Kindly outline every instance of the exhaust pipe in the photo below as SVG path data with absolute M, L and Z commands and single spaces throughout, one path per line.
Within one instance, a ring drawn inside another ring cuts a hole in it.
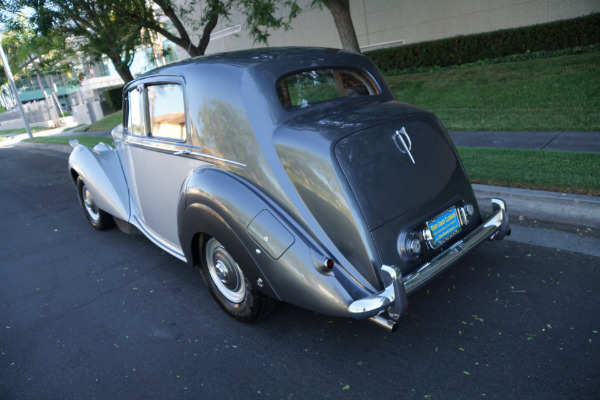
M 377 315 L 370 318 L 368 320 L 383 328 L 393 333 L 397 331 L 399 327 L 398 323 L 389 318 L 385 318 L 380 315 Z

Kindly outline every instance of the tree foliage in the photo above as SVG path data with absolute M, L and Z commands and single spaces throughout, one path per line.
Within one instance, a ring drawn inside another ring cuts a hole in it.
M 208 0 L 202 1 L 194 0 L 177 3 L 171 0 L 154 0 L 154 4 L 159 8 L 154 8 L 154 13 L 144 13 L 142 18 L 137 17 L 144 27 L 160 34 L 169 40 L 186 50 L 191 57 L 204 55 L 210 40 L 210 35 L 216 26 L 220 18 L 228 20 L 233 9 L 240 11 L 245 17 L 247 31 L 256 43 L 266 43 L 270 35 L 270 30 L 283 28 L 288 31 L 291 22 L 301 11 L 295 0 Z M 130 16 L 136 19 L 136 14 Z
M 142 11 L 145 6 L 143 2 L 138 0 L 13 0 L 0 3 L 3 12 L 3 20 L 14 26 L 13 21 L 26 15 L 37 34 L 44 38 L 60 37 L 63 42 L 59 49 L 73 48 L 94 62 L 100 61 L 105 55 L 111 60 L 120 76 L 126 82 L 133 78 L 129 68 L 133 60 L 133 56 L 143 41 L 142 27 L 133 20 L 118 11 L 125 8 L 132 15 L 134 10 Z
M 149 1 L 143 0 L 0 0 L 0 11 L 2 11 L 2 22 L 11 23 L 19 16 L 26 15 L 36 32 L 43 37 L 56 32 L 81 54 L 86 54 L 94 63 L 105 56 L 109 58 L 122 78 L 126 82 L 133 78 L 130 68 L 135 53 L 140 47 L 151 43 L 151 32 L 157 33 L 186 50 L 190 56 L 204 55 L 212 33 L 220 18 L 228 20 L 233 9 L 240 11 L 246 18 L 246 28 L 256 43 L 266 43 L 272 29 L 289 29 L 290 23 L 301 11 L 295 0 L 192 0 L 186 1 L 160 0 Z
M 12 70 L 16 73 L 21 73 L 27 76 L 36 75 L 48 75 L 70 70 L 72 65 L 70 63 L 70 56 L 74 55 L 73 50 L 67 45 L 65 37 L 58 31 L 51 29 L 45 35 L 41 35 L 36 32 L 29 23 L 27 19 L 21 17 L 8 21 L 8 28 L 4 34 L 2 42 L 7 54 Z

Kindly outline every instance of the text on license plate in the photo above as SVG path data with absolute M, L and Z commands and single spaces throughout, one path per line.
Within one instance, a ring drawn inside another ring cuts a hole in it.
M 431 232 L 436 245 L 441 243 L 453 236 L 453 235 L 460 227 L 460 225 L 455 207 L 452 207 L 443 213 L 427 223 L 427 225 Z

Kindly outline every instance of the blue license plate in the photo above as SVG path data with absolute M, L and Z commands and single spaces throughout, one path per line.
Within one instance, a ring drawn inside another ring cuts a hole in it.
M 458 218 L 457 212 L 455 207 L 453 207 L 426 223 L 431 233 L 436 247 L 443 243 L 459 232 L 461 227 Z

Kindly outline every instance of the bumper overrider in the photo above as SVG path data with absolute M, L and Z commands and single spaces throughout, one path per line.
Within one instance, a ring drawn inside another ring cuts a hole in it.
M 348 310 L 352 317 L 359 319 L 369 319 L 373 322 L 394 332 L 398 328 L 397 321 L 406 311 L 408 303 L 407 296 L 417 290 L 487 239 L 492 240 L 500 240 L 510 233 L 508 217 L 505 201 L 493 198 L 492 202 L 493 212 L 491 217 L 462 239 L 413 272 L 403 277 L 397 267 L 393 266 L 383 265 L 382 269 L 385 282 L 385 289 L 379 293 L 356 300 L 349 305 Z M 387 318 L 381 315 L 387 311 Z

